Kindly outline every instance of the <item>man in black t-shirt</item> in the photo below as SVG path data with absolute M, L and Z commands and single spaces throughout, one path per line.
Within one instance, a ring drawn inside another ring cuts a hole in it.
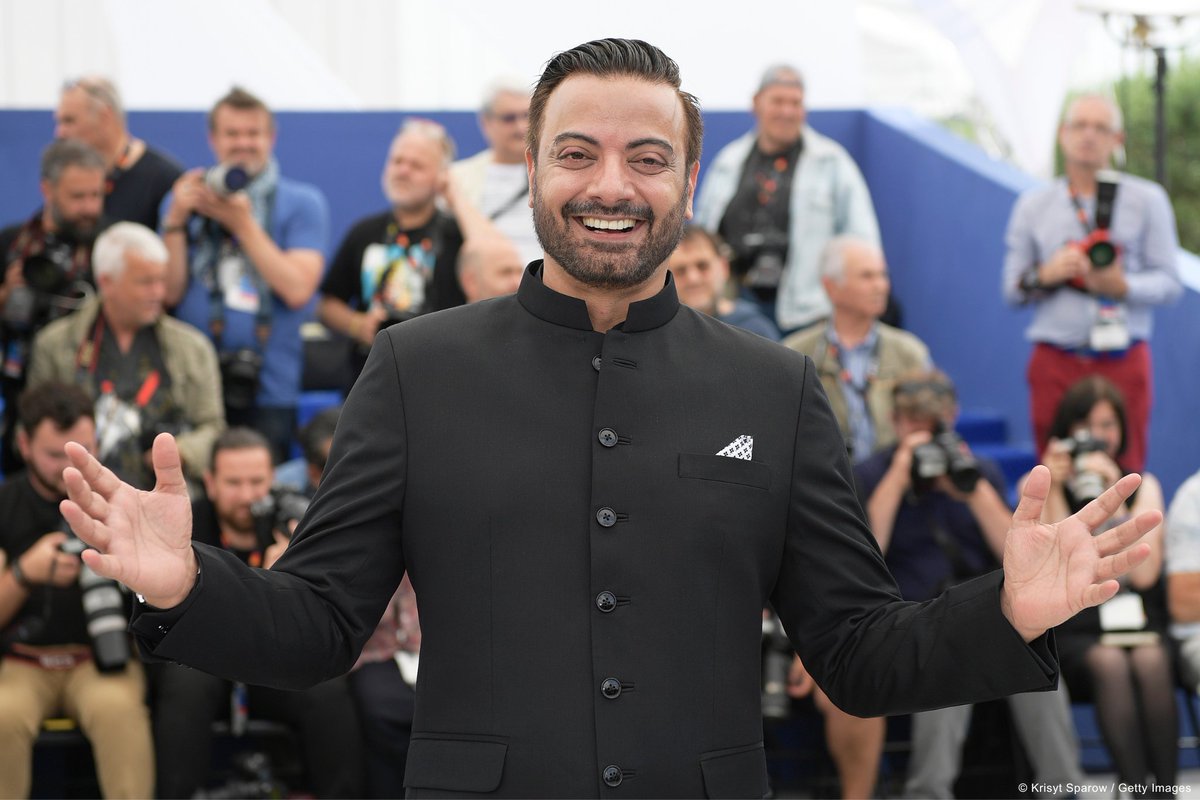
M 391 145 L 382 176 L 382 185 L 391 210 L 361 219 L 346 234 L 322 284 L 318 316 L 327 327 L 364 345 L 353 372 L 360 370 L 365 352 L 381 327 L 424 313 L 463 304 L 465 299 L 454 269 L 463 238 L 456 221 L 438 209 L 436 200 L 447 179 L 447 170 L 454 157 L 454 144 L 443 127 L 427 120 L 411 119 L 404 123 Z
M 91 399 L 73 384 L 45 383 L 24 393 L 19 404 L 22 426 L 16 439 L 28 467 L 0 487 L 0 646 L 0 797 L 29 797 L 33 743 L 44 719 L 65 714 L 75 718 L 92 745 L 102 794 L 106 797 L 149 797 L 153 787 L 153 759 L 142 666 L 130 653 L 124 622 L 128 612 L 115 583 L 97 578 L 63 547 L 75 537 L 66 532 L 57 504 L 67 496 L 62 476 L 65 442 L 75 441 L 94 449 L 95 433 Z M 89 620 L 85 619 L 84 586 L 87 590 Z
M 106 78 L 87 76 L 65 83 L 55 115 L 55 138 L 77 138 L 96 149 L 105 161 L 106 178 L 104 212 L 109 219 L 137 222 L 158 231 L 160 205 L 183 170 L 178 163 L 129 133 L 122 101 L 115 85 Z

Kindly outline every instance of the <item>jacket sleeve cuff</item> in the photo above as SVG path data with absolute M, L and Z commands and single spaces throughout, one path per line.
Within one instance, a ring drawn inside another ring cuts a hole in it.
M 159 609 L 145 602 L 139 597 L 134 606 L 129 627 L 139 645 L 141 652 L 147 661 L 159 661 L 164 659 L 155 655 L 155 651 L 196 600 L 203 588 L 204 570 L 199 566 L 202 561 L 200 547 L 192 546 L 196 552 L 198 568 L 195 582 L 190 592 L 179 604 L 169 609 Z

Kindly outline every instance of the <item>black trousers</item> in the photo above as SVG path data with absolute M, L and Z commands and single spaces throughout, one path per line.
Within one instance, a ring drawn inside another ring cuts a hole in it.
M 357 712 L 345 677 L 328 681 L 308 690 L 295 692 L 254 686 L 248 690 L 248 714 L 251 719 L 265 719 L 286 724 L 295 729 L 310 789 L 318 798 L 358 798 L 364 794 L 363 748 Z M 225 680 L 175 664 L 152 664 L 153 724 L 159 798 L 189 798 L 206 783 L 211 758 L 213 721 L 229 715 L 231 684 Z
M 362 726 L 366 755 L 368 798 L 399 798 L 405 795 L 403 782 L 415 703 L 415 691 L 404 680 L 395 661 L 390 660 L 365 664 L 348 675 L 351 691 L 358 706 Z

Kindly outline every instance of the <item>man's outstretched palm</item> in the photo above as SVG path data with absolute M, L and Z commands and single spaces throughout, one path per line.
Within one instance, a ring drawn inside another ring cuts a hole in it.
M 169 607 L 184 599 L 194 583 L 197 563 L 191 546 L 191 508 L 176 441 L 168 434 L 160 434 L 153 443 L 152 455 L 157 482 L 154 492 L 140 491 L 121 481 L 77 443 L 67 444 L 67 454 L 72 464 L 64 472 L 69 499 L 61 502 L 61 511 L 78 536 L 97 550 L 84 551 L 84 561 L 98 574 L 117 580 L 143 596 L 152 606 Z
M 1113 596 L 1120 589 L 1116 580 L 1150 555 L 1150 546 L 1137 540 L 1161 523 L 1162 513 L 1148 510 L 1095 537 L 1092 533 L 1113 516 L 1141 481 L 1139 476 L 1129 474 L 1078 513 L 1058 523 L 1048 524 L 1039 519 L 1051 482 L 1049 469 L 1038 465 L 1028 477 L 1005 544 L 1002 607 L 1007 618 L 1027 641 L 1088 607 L 1098 605 Z

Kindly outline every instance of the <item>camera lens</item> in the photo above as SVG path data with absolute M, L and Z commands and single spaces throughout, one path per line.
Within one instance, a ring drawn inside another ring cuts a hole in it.
M 1110 266 L 1116 259 L 1116 248 L 1111 242 L 1105 241 L 1097 241 L 1090 246 L 1087 251 L 1088 258 L 1093 266 L 1099 268 Z

